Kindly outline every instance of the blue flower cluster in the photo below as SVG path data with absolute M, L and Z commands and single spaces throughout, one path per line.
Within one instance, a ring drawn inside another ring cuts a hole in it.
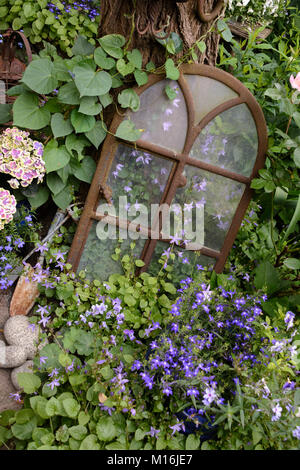
M 86 15 L 87 14 L 89 18 L 93 21 L 100 13 L 100 9 L 99 7 L 100 3 L 93 0 L 85 0 L 70 2 L 67 0 L 62 0 L 60 3 L 65 7 L 61 10 L 58 5 L 54 2 L 49 2 L 47 6 L 50 12 L 54 13 L 57 20 L 60 15 L 66 13 L 70 13 L 71 9 L 76 10 Z
M 224 397 L 220 397 L 220 389 L 229 394 L 222 383 L 226 374 L 226 383 L 233 383 L 238 369 L 262 363 L 252 351 L 253 343 L 256 333 L 255 322 L 262 312 L 260 304 L 267 299 L 265 295 L 260 298 L 249 296 L 242 296 L 234 290 L 226 290 L 221 287 L 212 291 L 209 286 L 205 284 L 195 285 L 190 277 L 181 282 L 180 290 L 181 294 L 170 310 L 171 318 L 168 328 L 161 332 L 150 344 L 146 364 L 138 360 L 134 361 L 131 370 L 138 372 L 143 381 L 145 387 L 151 390 L 155 385 L 159 386 L 163 395 L 168 396 L 179 393 L 183 397 L 199 400 L 206 408 L 213 403 L 220 404 L 224 403 Z M 162 328 L 156 324 L 156 328 Z

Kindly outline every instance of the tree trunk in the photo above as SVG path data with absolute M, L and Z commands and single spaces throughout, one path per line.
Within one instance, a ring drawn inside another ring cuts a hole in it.
M 108 34 L 117 33 L 122 35 L 128 40 L 132 34 L 132 39 L 130 45 L 130 49 L 136 48 L 142 51 L 144 64 L 151 60 L 157 66 L 162 65 L 165 61 L 165 49 L 157 42 L 153 36 L 153 31 L 149 30 L 151 25 L 155 32 L 163 28 L 165 32 L 171 31 L 177 33 L 183 41 L 183 51 L 177 56 L 179 57 L 185 54 L 194 43 L 207 33 L 212 25 L 214 20 L 205 23 L 201 21 L 197 11 L 198 0 L 189 0 L 184 3 L 178 3 L 174 0 L 101 0 L 101 17 L 99 29 L 99 37 Z M 211 65 L 215 65 L 217 57 L 219 39 L 219 35 L 214 32 L 210 32 L 205 38 L 206 50 L 202 55 L 196 47 L 197 62 Z M 217 0 L 205 0 L 204 13 L 210 13 L 218 3 Z M 221 16 L 224 14 L 225 6 L 221 12 Z

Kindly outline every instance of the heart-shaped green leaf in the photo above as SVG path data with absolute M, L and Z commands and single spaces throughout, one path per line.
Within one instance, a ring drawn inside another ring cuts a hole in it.
M 129 120 L 124 120 L 119 126 L 116 132 L 115 136 L 124 140 L 131 141 L 133 141 L 131 142 L 138 140 L 140 136 L 142 131 L 138 130 L 135 126 L 133 122 Z
M 73 80 L 70 82 L 60 87 L 57 97 L 59 101 L 65 104 L 76 105 L 80 104 L 80 97 L 79 92 Z
M 99 39 L 99 42 L 102 47 L 105 51 L 106 53 L 113 57 L 118 59 L 122 57 L 123 57 L 123 52 L 122 48 L 125 43 L 125 39 L 122 35 L 118 34 L 109 34 Z
M 43 157 L 45 162 L 46 172 L 49 173 L 57 170 L 67 165 L 70 159 L 70 155 L 65 146 L 63 145 L 59 147 L 55 140 L 51 140 L 46 146 L 44 150 L 44 154 Z
M 82 64 L 84 65 L 79 65 L 74 68 L 75 80 L 76 87 L 79 91 L 81 97 L 84 96 L 96 96 L 101 95 L 106 93 L 110 90 L 112 83 L 112 79 L 109 73 L 103 71 L 97 72 L 92 69 L 89 64 Z
M 54 137 L 56 138 L 68 135 L 72 133 L 74 129 L 69 118 L 65 120 L 63 115 L 60 113 L 54 113 L 56 114 L 52 115 L 51 122 L 51 127 Z
M 80 180 L 81 181 L 83 181 L 87 183 L 91 183 L 94 174 L 96 169 L 96 164 L 92 157 L 88 156 L 86 156 L 82 161 L 79 167 L 74 172 L 74 176 Z
M 47 185 L 53 194 L 55 195 L 62 191 L 65 186 L 65 184 L 62 180 L 58 175 L 58 174 L 53 172 L 49 174 L 46 176 Z
M 178 80 L 180 73 L 179 75 L 179 71 L 175 65 L 173 60 L 169 58 L 169 59 L 166 60 L 165 67 L 166 73 L 166 77 L 172 80 Z
M 104 50 L 100 47 L 97 47 L 94 53 L 94 59 L 96 64 L 100 67 L 104 69 L 108 70 L 112 69 L 115 65 L 115 60 L 112 58 L 107 56 Z
M 42 107 L 39 107 L 39 100 L 38 96 L 32 93 L 26 92 L 17 98 L 13 105 L 13 121 L 16 126 L 30 129 L 37 130 L 42 128 L 48 125 L 50 121 L 50 112 Z
M 135 66 L 131 63 L 130 62 L 126 63 L 124 59 L 122 58 L 118 60 L 116 65 L 117 69 L 123 77 L 131 73 L 135 70 Z
M 91 96 L 85 96 L 81 98 L 80 103 L 79 112 L 80 112 L 87 115 L 96 115 L 100 113 L 102 109 L 102 106 L 98 101 L 97 97 Z
M 71 113 L 71 122 L 74 128 L 76 133 L 87 132 L 91 131 L 95 125 L 95 120 L 94 116 L 88 116 L 84 114 L 81 113 L 75 109 L 73 109 Z
M 101 121 L 96 121 L 96 123 L 94 127 L 91 131 L 85 133 L 86 136 L 93 145 L 98 149 L 100 144 L 102 143 L 106 136 L 107 132 L 107 130 L 105 124 Z
M 138 110 L 140 106 L 140 101 L 139 97 L 135 91 L 131 88 L 122 91 L 118 96 L 118 101 L 124 109 L 128 107 L 134 111 Z
M 53 91 L 57 87 L 58 83 L 53 64 L 50 59 L 46 58 L 38 59 L 32 61 L 26 68 L 22 78 L 22 82 L 26 84 L 29 88 L 36 92 L 40 94 L 47 94 Z

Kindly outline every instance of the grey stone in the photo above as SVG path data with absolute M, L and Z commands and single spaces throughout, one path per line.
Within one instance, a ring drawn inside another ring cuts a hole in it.
M 0 344 L 1 349 L 0 350 L 0 368 L 13 368 L 17 367 L 21 365 L 26 361 L 28 353 L 26 349 L 23 348 L 23 346 L 15 346 L 15 345 L 3 347 L 2 348 Z
M 4 329 L 3 328 L 6 322 L 9 317 L 9 309 L 8 305 L 9 301 L 9 295 L 7 294 L 0 294 L 0 329 Z
M 24 359 L 32 359 L 35 355 L 37 350 L 37 346 L 39 335 L 39 330 L 37 326 L 31 327 L 29 322 L 28 317 L 21 315 L 10 317 L 6 322 L 4 328 L 4 333 L 5 339 L 9 345 L 20 346 L 27 352 L 27 357 Z
M 21 388 L 18 382 L 17 377 L 18 373 L 27 372 L 32 372 L 33 365 L 33 361 L 31 360 L 27 360 L 25 363 L 18 367 L 13 369 L 11 373 L 11 380 L 14 386 L 17 390 L 20 390 Z
M 11 409 L 20 409 L 22 406 L 22 404 L 15 401 L 13 397 L 9 397 L 10 393 L 16 393 L 16 390 L 13 385 L 10 378 L 11 372 L 10 370 L 0 369 L 0 413 L 6 410 Z

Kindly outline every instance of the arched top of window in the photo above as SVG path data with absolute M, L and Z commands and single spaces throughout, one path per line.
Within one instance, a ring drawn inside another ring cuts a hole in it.
M 259 169 L 263 167 L 267 145 L 267 130 L 262 110 L 249 90 L 239 81 L 224 71 L 205 65 L 183 65 L 180 70 L 180 79 L 176 82 L 154 75 L 150 77 L 148 83 L 136 90 L 140 97 L 140 106 L 137 112 L 128 111 L 125 117 L 116 115 L 102 149 L 101 155 L 81 219 L 70 251 L 69 260 L 75 269 L 86 269 L 91 278 L 95 272 L 99 278 L 105 250 L 105 244 L 99 235 L 99 224 L 104 219 L 100 209 L 103 195 L 111 194 L 113 204 L 118 199 L 125 197 L 127 202 L 126 215 L 120 209 L 117 215 L 112 214 L 109 224 L 117 226 L 118 230 L 127 230 L 131 235 L 143 232 L 144 238 L 139 237 L 136 244 L 137 256 L 144 260 L 146 268 L 155 273 L 157 256 L 163 252 L 166 257 L 171 247 L 177 246 L 178 259 L 188 260 L 183 264 L 192 263 L 191 258 L 196 257 L 199 264 L 212 264 L 218 273 L 222 270 L 231 247 L 251 198 L 250 182 Z M 160 215 L 160 206 L 165 204 L 176 211 L 178 207 L 191 213 L 191 218 L 202 209 L 203 235 L 194 242 L 186 231 L 178 226 L 175 215 L 170 224 L 165 225 Z M 130 119 L 143 133 L 135 144 L 118 139 L 113 135 L 123 119 Z M 150 204 L 159 206 L 150 221 L 147 217 L 134 226 L 134 208 L 143 205 L 150 208 Z M 93 253 L 89 259 L 89 245 L 99 252 L 99 258 Z M 174 98 L 169 100 L 165 88 L 172 89 Z M 111 240 L 108 249 L 114 247 Z M 153 232 L 160 235 L 154 239 Z

